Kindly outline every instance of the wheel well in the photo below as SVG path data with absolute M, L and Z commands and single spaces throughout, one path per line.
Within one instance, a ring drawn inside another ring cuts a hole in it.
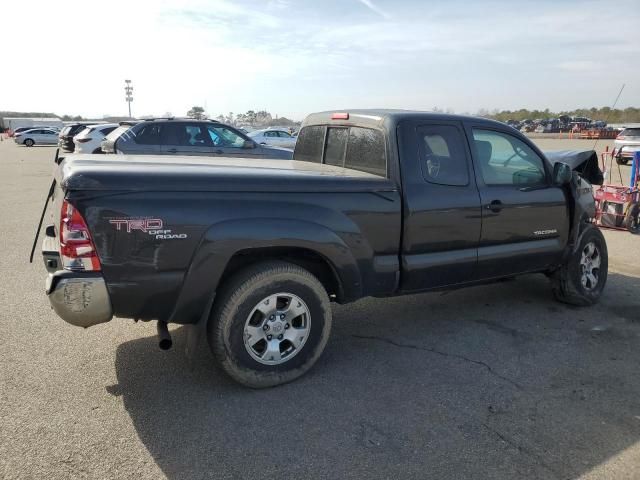
M 280 260 L 295 264 L 305 269 L 314 275 L 322 284 L 331 298 L 340 301 L 343 297 L 343 290 L 336 270 L 326 258 L 314 251 L 302 248 L 280 247 L 267 247 L 265 248 L 252 248 L 243 250 L 236 252 L 227 264 L 218 284 L 221 284 L 231 276 L 244 267 L 260 262 L 271 260 Z

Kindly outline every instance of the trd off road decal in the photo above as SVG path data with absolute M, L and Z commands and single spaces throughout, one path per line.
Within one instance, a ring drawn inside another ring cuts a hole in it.
M 154 237 L 156 239 L 186 239 L 188 234 L 182 233 L 175 233 L 170 229 L 165 229 L 163 220 L 158 218 L 110 218 L 109 223 L 113 225 L 117 231 L 121 231 L 129 233 L 136 231 L 140 231 Z

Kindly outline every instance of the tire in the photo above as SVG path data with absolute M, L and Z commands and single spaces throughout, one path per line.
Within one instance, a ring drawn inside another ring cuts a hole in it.
M 619 165 L 627 165 L 628 161 L 628 159 L 620 157 L 616 157 L 616 163 Z
M 640 203 L 635 203 L 629 208 L 624 220 L 624 224 L 628 231 L 634 234 L 640 234 Z
M 34 140 L 30 139 L 26 139 L 23 143 L 24 143 L 24 145 L 28 147 L 32 147 L 35 143 Z
M 104 154 L 104 153 L 101 148 L 99 148 L 95 149 L 92 153 L 93 154 Z
M 239 272 L 229 279 L 217 296 L 207 328 L 207 336 L 212 352 L 224 371 L 237 382 L 252 388 L 265 388 L 287 383 L 299 377 L 311 369 L 322 353 L 330 335 L 332 316 L 328 294 L 318 279 L 306 270 L 296 265 L 279 261 L 272 261 L 253 265 Z M 299 345 L 295 347 L 286 337 L 292 338 Z M 275 361 L 270 352 L 276 351 Z M 277 343 L 277 351 L 272 347 Z M 280 313 L 275 314 L 274 308 Z
M 576 251 L 572 253 L 564 265 L 555 272 L 552 277 L 552 287 L 555 298 L 559 301 L 578 306 L 587 306 L 597 303 L 606 284 L 608 269 L 608 254 L 605 240 L 599 229 L 592 225 L 588 225 L 580 237 L 580 243 Z

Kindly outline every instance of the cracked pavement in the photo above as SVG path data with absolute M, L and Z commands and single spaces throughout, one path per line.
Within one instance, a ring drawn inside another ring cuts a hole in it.
M 52 313 L 44 294 L 45 270 L 38 257 L 32 266 L 27 260 L 33 234 L 50 179 L 54 148 L 23 148 L 6 141 L 0 143 L 1 241 L 0 273 L 5 280 L 0 296 L 0 479 L 132 478 L 143 479 L 265 478 L 472 479 L 640 479 L 640 237 L 621 232 L 605 231 L 611 257 L 609 282 L 601 303 L 592 308 L 575 308 L 554 302 L 547 279 L 540 275 L 468 289 L 385 299 L 366 299 L 346 306 L 334 305 L 334 331 L 324 354 L 312 372 L 292 384 L 259 392 L 240 387 L 216 369 L 205 344 L 200 344 L 189 363 L 184 356 L 186 330 L 171 326 L 175 349 L 165 352 L 158 350 L 154 324 L 117 320 L 84 331 L 66 324 Z

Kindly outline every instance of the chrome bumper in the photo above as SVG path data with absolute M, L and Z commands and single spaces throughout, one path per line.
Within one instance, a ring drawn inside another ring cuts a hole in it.
M 109 294 L 104 279 L 99 275 L 80 275 L 74 272 L 60 271 L 47 276 L 46 291 L 51 305 L 57 315 L 70 324 L 86 328 L 101 323 L 110 321 L 113 315 Z

